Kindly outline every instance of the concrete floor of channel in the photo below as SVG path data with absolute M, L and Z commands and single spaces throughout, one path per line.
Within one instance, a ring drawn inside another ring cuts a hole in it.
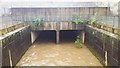
M 90 51 L 85 45 L 82 45 L 82 48 L 76 48 L 74 43 L 72 42 L 65 42 L 58 45 L 53 42 L 47 42 L 49 43 L 36 41 L 27 51 L 21 59 L 17 64 L 17 66 L 102 66 L 102 65 L 99 61 Z

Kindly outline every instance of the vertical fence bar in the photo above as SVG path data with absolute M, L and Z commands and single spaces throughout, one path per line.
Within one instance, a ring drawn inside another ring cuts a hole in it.
M 120 2 L 119 0 L 118 7 L 118 28 L 120 28 Z M 119 43 L 118 48 L 118 58 L 119 62 L 118 60 L 119 67 L 120 65 L 120 41 L 118 41 L 118 45 Z

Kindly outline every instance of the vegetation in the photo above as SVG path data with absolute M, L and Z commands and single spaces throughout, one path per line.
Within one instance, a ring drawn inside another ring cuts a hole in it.
M 82 42 L 82 39 L 81 41 L 80 36 L 77 36 L 76 41 L 75 39 L 75 44 L 77 48 L 82 48 L 82 44 L 81 46 Z
M 97 17 L 96 19 L 96 13 L 95 15 L 90 17 L 89 20 L 89 24 L 93 25 L 94 26 L 98 21 Z
M 20 28 L 25 26 L 25 23 L 19 23 L 15 24 L 11 26 L 0 29 L 0 36 L 4 35 L 10 32 Z
M 35 19 L 35 21 L 30 23 L 30 24 L 32 28 L 33 29 L 37 29 L 37 28 L 40 24 L 42 26 L 44 22 L 43 17 L 39 17 Z
M 84 23 L 83 22 L 83 18 L 81 16 L 75 15 L 74 14 L 72 22 L 76 24 Z
M 120 28 L 117 33 L 120 37 Z
M 42 17 L 38 17 L 37 19 L 36 17 L 35 24 L 36 26 L 44 24 L 42 23 L 44 22 Z
M 89 24 L 94 25 L 96 23 L 97 23 L 98 20 L 97 20 L 95 16 L 91 16 L 93 17 L 90 17 L 89 22 Z

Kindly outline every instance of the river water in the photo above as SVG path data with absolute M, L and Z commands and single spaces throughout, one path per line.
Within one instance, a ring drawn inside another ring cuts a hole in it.
M 73 40 L 70 40 L 68 37 L 70 37 L 66 35 L 66 36 L 62 38 L 64 40 L 61 40 L 60 44 L 56 44 L 55 41 L 55 35 L 54 37 L 50 36 L 51 35 L 53 34 L 51 33 L 49 34 L 49 38 L 48 40 L 48 36 L 47 38 L 44 37 L 46 36 L 44 32 L 44 36 L 42 35 L 35 42 L 27 51 L 21 59 L 17 64 L 17 66 L 102 66 L 102 65 L 99 61 L 90 51 L 85 45 L 82 45 L 82 48 L 76 48 Z M 68 38 L 66 41 L 65 37 L 67 37 Z M 42 38 L 43 36 L 44 38 Z M 65 33 L 64 34 L 65 36 Z M 50 38 L 51 37 L 51 40 Z

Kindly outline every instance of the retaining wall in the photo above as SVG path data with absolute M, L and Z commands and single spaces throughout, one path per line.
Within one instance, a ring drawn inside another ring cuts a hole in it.
M 11 32 L 3 36 L 2 40 L 1 38 L 2 42 L 2 66 L 15 66 L 16 64 L 20 59 L 29 47 L 30 47 L 31 43 L 31 27 L 30 26 L 26 26 L 24 27 L 23 27 L 14 31 Z
M 114 34 L 101 29 L 100 29 L 87 25 L 85 31 L 86 32 L 85 37 L 85 43 L 88 47 L 89 48 L 91 49 L 95 56 L 96 54 L 97 57 L 100 61 L 102 63 L 109 66 L 118 66 L 120 61 L 119 56 L 120 56 L 119 52 L 120 52 L 119 50 L 120 46 L 120 37 L 119 36 Z

